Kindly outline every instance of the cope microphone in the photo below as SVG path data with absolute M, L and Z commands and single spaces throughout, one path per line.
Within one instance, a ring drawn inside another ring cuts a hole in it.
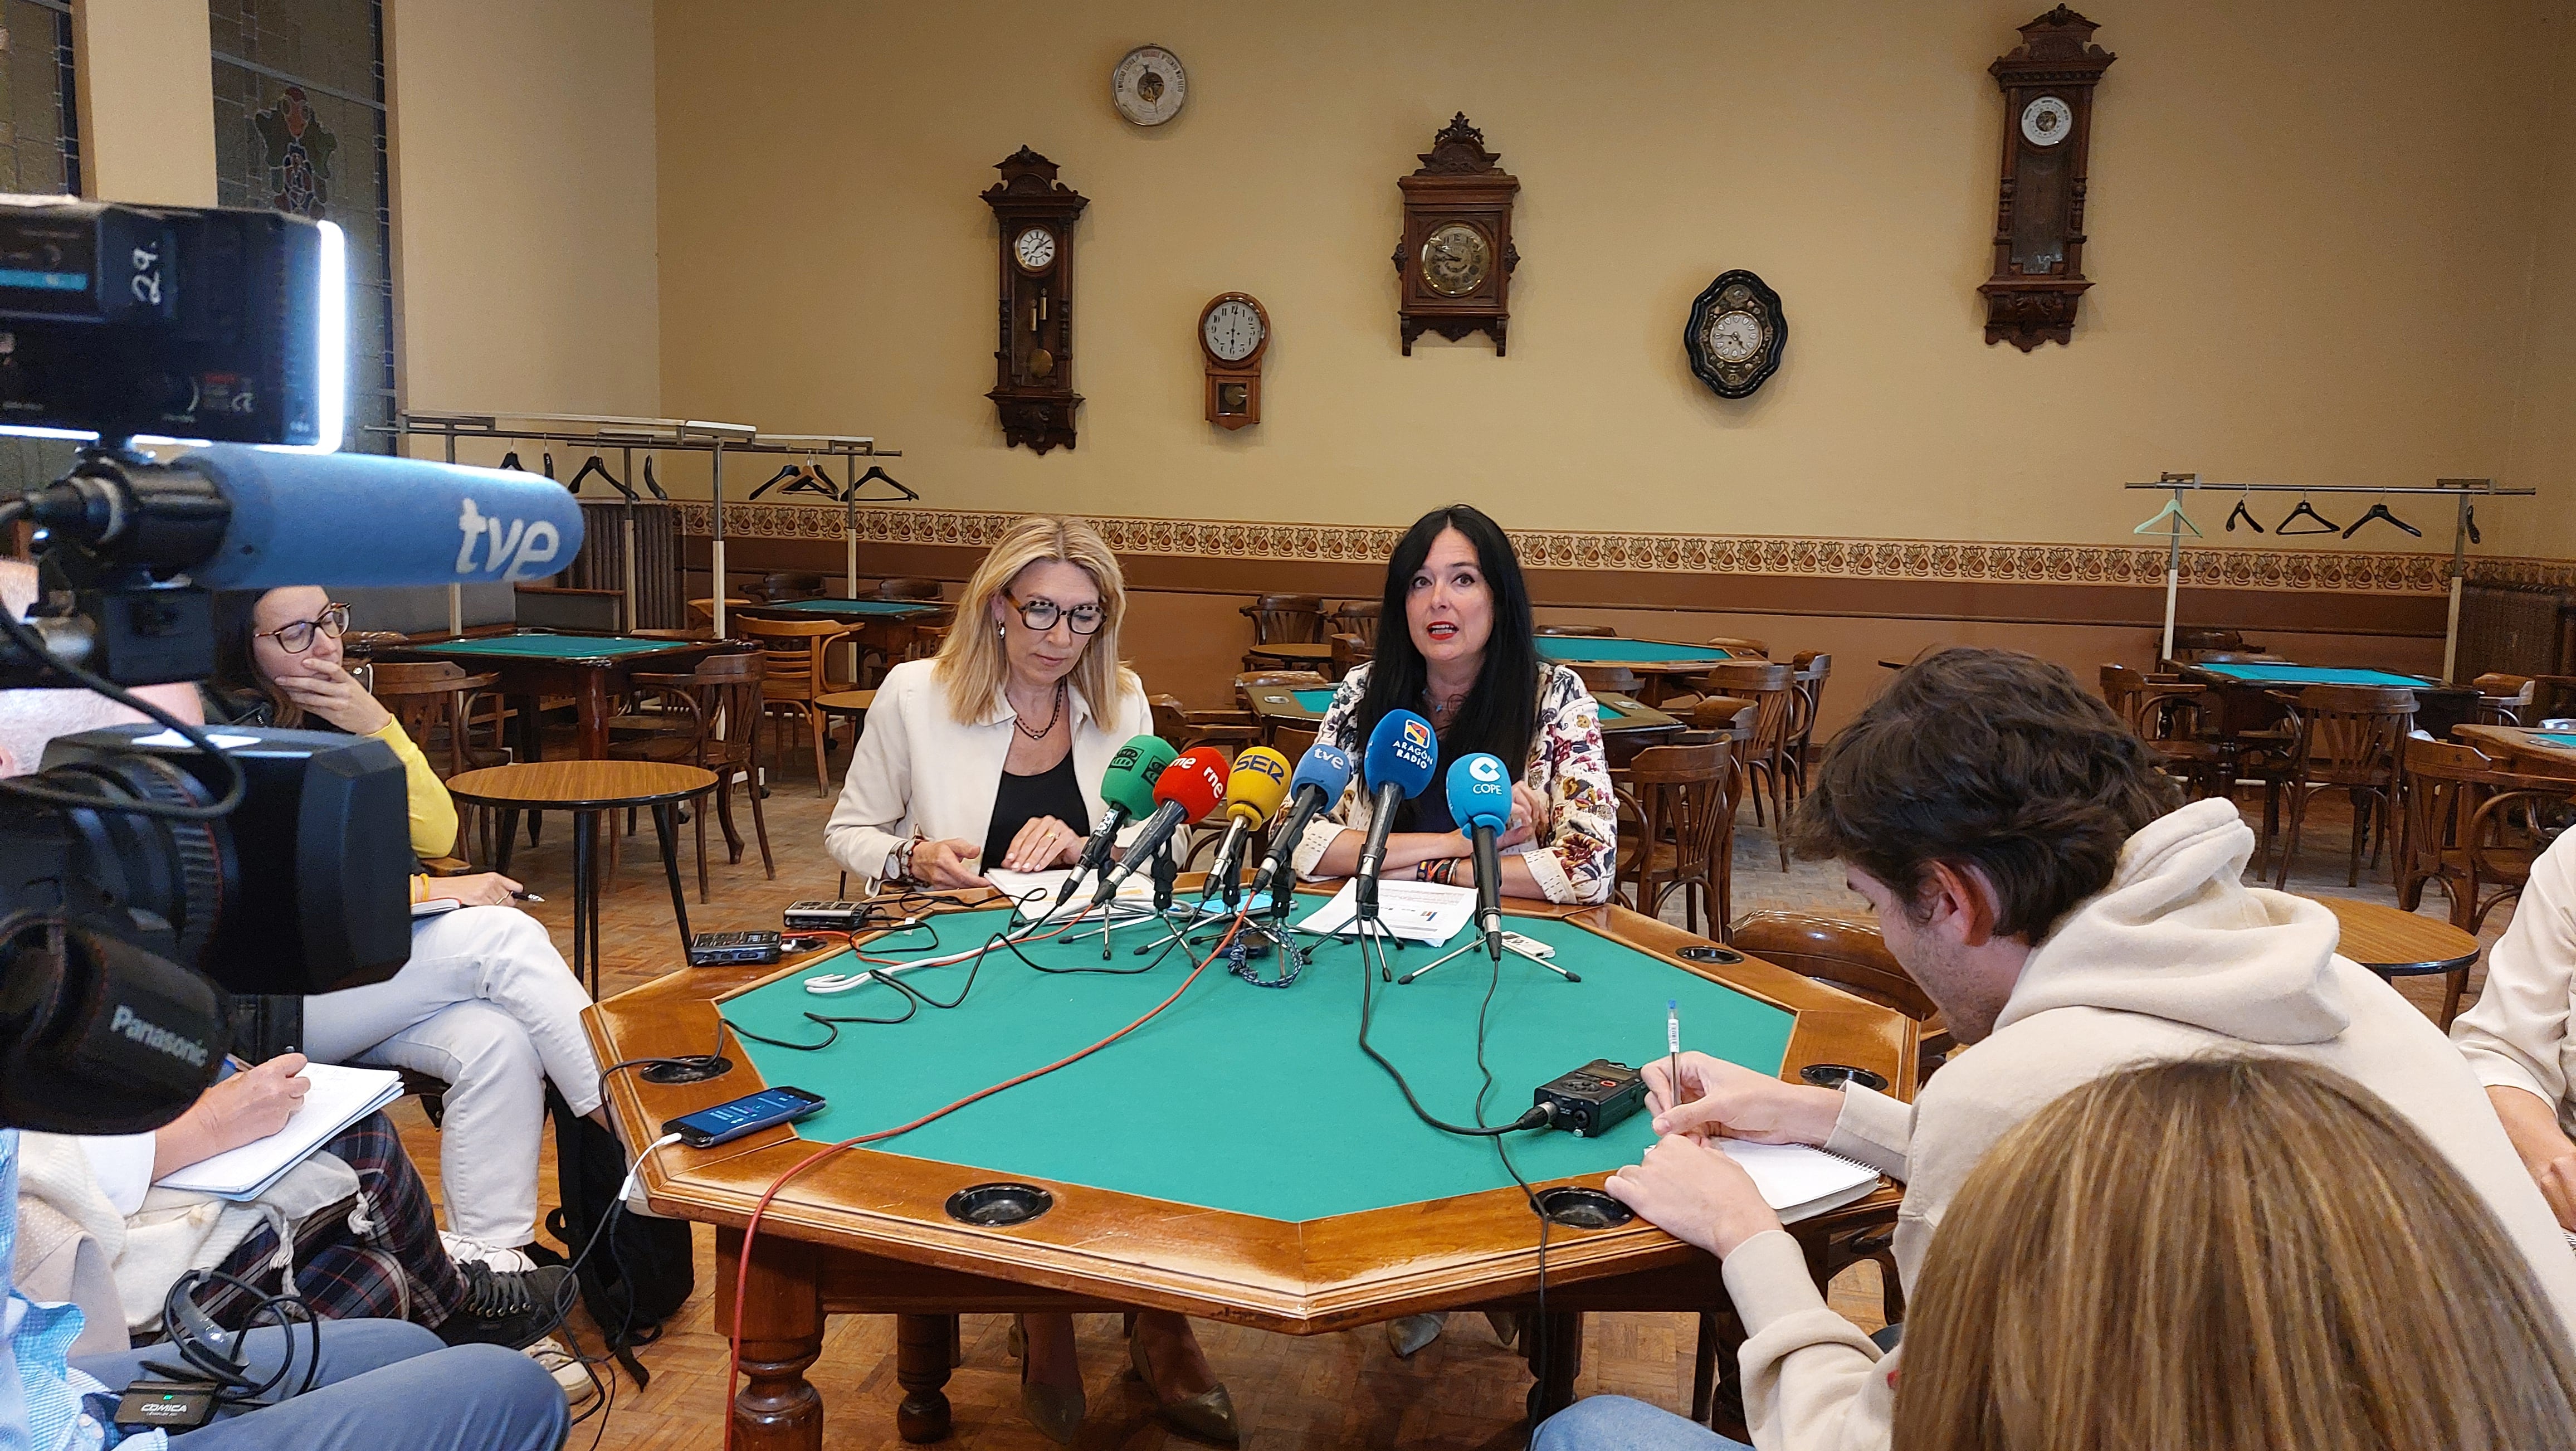
M 1497 836 L 1506 827 L 1512 804 L 1511 782 L 1503 762 L 1493 754 L 1479 752 L 1454 761 L 1446 777 L 1447 799 L 1452 818 L 1471 839 L 1478 897 L 1477 920 L 1492 958 L 1499 963 L 1502 953 L 1502 924 Z
M 1211 812 L 1225 792 L 1229 771 L 1223 754 L 1204 745 L 1180 754 L 1166 767 L 1154 785 L 1153 796 L 1158 805 L 1115 869 L 1103 877 L 1091 905 L 1096 908 L 1107 905 L 1123 882 L 1151 861 L 1181 825 L 1196 822 Z
M 1061 887 L 1054 906 L 1060 909 L 1071 897 L 1079 880 L 1104 866 L 1119 831 L 1129 821 L 1150 814 L 1155 808 L 1154 784 L 1176 757 L 1175 749 L 1156 734 L 1138 734 L 1121 746 L 1105 770 L 1101 787 L 1104 810 L 1070 876 Z
M 185 572 L 197 587 L 214 590 L 262 589 L 326 581 L 342 587 L 389 587 L 518 582 L 555 573 L 568 566 L 584 540 L 580 502 L 551 480 L 522 473 L 361 454 L 301 454 L 220 443 L 153 464 L 126 456 L 90 456 L 69 477 L 23 495 L 30 520 L 50 534 L 50 546 L 69 546 L 100 565 L 147 572 L 158 579 Z
M 1388 712 L 1372 730 L 1364 756 L 1364 778 L 1373 796 L 1372 817 L 1355 872 L 1355 922 L 1375 920 L 1379 874 L 1396 812 L 1403 802 L 1420 794 L 1434 778 L 1438 753 L 1437 736 L 1428 720 L 1414 712 L 1400 710 Z
M 1288 790 L 1289 764 L 1284 756 L 1268 747 L 1252 747 L 1236 754 L 1227 780 L 1224 805 L 1228 828 L 1202 891 L 1202 901 L 1221 888 L 1230 905 L 1238 900 L 1239 854 L 1252 832 L 1276 813 Z
M 1300 838 L 1313 819 L 1339 801 L 1355 770 L 1348 752 L 1320 741 L 1306 751 L 1289 783 L 1291 798 L 1288 812 L 1270 850 L 1252 880 L 1247 896 L 1255 899 L 1276 880 L 1282 884 L 1276 905 L 1281 913 L 1286 912 L 1286 874 Z

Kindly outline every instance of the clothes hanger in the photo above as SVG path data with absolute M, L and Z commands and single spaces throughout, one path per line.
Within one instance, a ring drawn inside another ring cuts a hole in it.
M 606 482 L 618 493 L 631 502 L 638 498 L 635 493 L 606 469 L 602 455 L 594 454 L 588 458 L 581 468 L 574 476 L 569 486 L 571 492 L 578 495 L 582 481 L 595 474 Z
M 819 494 L 828 500 L 838 501 L 839 491 L 829 478 L 810 457 L 803 465 L 799 478 L 787 485 L 783 493 L 796 493 L 800 492 Z
M 670 498 L 655 478 L 653 455 L 648 454 L 643 470 L 643 482 L 646 489 L 657 501 L 668 503 Z
M 2422 531 L 2394 515 L 2389 510 L 2383 498 L 2373 504 L 2371 508 L 2352 525 L 2342 531 L 2344 538 L 2350 539 L 2365 526 L 2375 520 L 2384 520 L 2414 537 L 2422 538 Z
M 901 483 L 883 470 L 879 465 L 872 464 L 865 472 L 852 480 L 847 491 L 842 496 L 844 502 L 891 502 L 891 499 L 863 500 L 858 498 L 858 491 L 871 481 L 880 481 L 890 486 L 906 501 L 916 501 L 921 497 L 918 492 Z
M 2196 537 L 2205 537 L 2204 533 L 2185 515 L 2178 497 L 2169 501 L 2154 515 L 2133 529 L 2133 534 L 2152 534 L 2178 536 L 2186 530 Z M 2175 522 L 2170 528 L 2159 528 L 2169 516 Z
M 781 483 L 796 479 L 801 475 L 800 466 L 793 464 L 784 465 L 769 479 L 752 490 L 746 497 L 745 502 L 756 501 L 764 494 Z
M 506 453 L 497 467 L 501 470 L 508 471 L 526 471 L 518 453 L 514 450 Z
M 2471 543 L 2482 544 L 2484 540 L 2475 520 L 2474 504 L 2471 504 L 2466 512 L 2465 519 L 2466 530 Z
M 2282 536 L 2313 535 L 2342 532 L 2342 527 L 2326 519 L 2315 511 L 2304 494 L 2297 507 L 2277 525 L 2274 532 Z M 2303 515 L 2315 521 L 2319 527 L 2294 530 L 2288 526 Z
M 544 476 L 550 480 L 555 480 L 558 476 L 550 450 L 543 453 L 542 458 Z
M 2265 533 L 2264 526 L 2251 515 L 2248 505 L 2250 490 L 2250 485 L 2243 493 L 2226 521 L 2225 527 L 2229 532 L 2233 532 L 2240 517 L 2255 533 Z

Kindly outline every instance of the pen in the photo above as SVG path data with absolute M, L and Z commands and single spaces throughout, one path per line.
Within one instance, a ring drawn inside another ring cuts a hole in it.
M 1668 1001 L 1668 1111 L 1678 1106 L 1680 1095 L 1677 1063 L 1681 1032 L 1679 1024 L 1677 999 Z
M 523 890 L 514 890 L 510 895 L 517 900 L 543 903 L 545 899 L 537 894 Z

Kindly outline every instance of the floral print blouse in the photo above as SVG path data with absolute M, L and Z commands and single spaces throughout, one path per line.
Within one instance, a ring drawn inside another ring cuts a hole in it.
M 1616 806 L 1595 702 L 1574 670 L 1554 665 L 1543 667 L 1533 739 L 1520 779 L 1552 802 L 1551 816 L 1532 841 L 1516 849 L 1549 902 L 1600 903 L 1612 898 L 1616 856 Z M 1309 826 L 1293 857 L 1300 874 L 1310 873 L 1341 831 L 1368 829 L 1373 807 L 1356 772 L 1337 807 Z M 1350 752 L 1355 760 L 1364 753 L 1357 726 L 1370 666 L 1362 664 L 1341 681 L 1332 704 L 1318 727 L 1318 740 Z

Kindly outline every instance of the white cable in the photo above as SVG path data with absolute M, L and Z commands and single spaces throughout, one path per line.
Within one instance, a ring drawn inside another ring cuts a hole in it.
M 637 1187 L 645 1160 L 661 1148 L 682 1142 L 681 1135 L 675 1132 L 663 1136 L 650 1144 L 636 1156 L 615 1198 L 620 1203 L 627 1201 Z
M 805 981 L 804 990 L 813 995 L 835 995 L 857 990 L 879 980 L 881 976 L 909 970 L 954 965 L 980 956 L 993 949 L 989 939 L 984 944 L 942 956 L 887 966 L 872 967 L 855 974 L 820 974 Z M 1043 916 L 1003 936 L 1007 942 L 1025 941 L 1029 933 L 1049 924 Z M 1012 901 L 1014 911 L 1023 909 L 1046 894 L 1040 889 Z M 916 917 L 906 919 L 893 930 L 905 930 L 921 920 Z M 1069 927 L 1088 915 L 1089 907 L 1064 924 Z

